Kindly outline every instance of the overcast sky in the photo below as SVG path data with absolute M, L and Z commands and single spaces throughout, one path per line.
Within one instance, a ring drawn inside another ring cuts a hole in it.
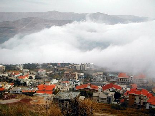
M 155 35 L 154 31 L 155 27 L 155 21 L 149 21 L 136 23 L 120 24 L 111 25 L 99 22 L 94 22 L 88 20 L 80 22 L 75 22 L 61 26 L 53 26 L 49 29 L 45 29 L 35 33 L 29 34 L 25 36 L 18 34 L 8 40 L 0 45 L 0 54 L 3 54 L 0 58 L 0 63 L 31 63 L 56 62 L 87 63 L 92 62 L 100 66 L 109 68 L 113 70 L 122 71 L 126 71 L 134 73 L 146 72 L 146 73 L 154 75 L 155 65 Z M 113 15 L 129 15 L 144 16 L 148 17 L 155 18 L 155 0 L 0 0 L 0 12 L 39 12 L 52 11 L 54 10 L 64 12 L 90 13 L 95 12 L 100 12 Z
M 128 15 L 144 16 L 148 17 L 155 18 L 155 0 L 0 0 L 0 12 L 39 12 L 52 11 L 54 10 L 64 12 L 70 12 L 85 13 L 100 12 L 110 14 L 119 15 L 117 14 Z

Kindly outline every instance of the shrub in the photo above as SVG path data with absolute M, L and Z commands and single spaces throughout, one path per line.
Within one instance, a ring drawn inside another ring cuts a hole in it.
M 18 105 L 13 105 L 15 106 L 9 105 L 1 105 L 0 110 L 0 112 L 1 110 L 0 115 L 4 116 L 2 115 L 7 116 L 29 116 L 30 114 L 29 110 L 28 110 L 27 106 L 23 105 L 24 104 L 20 104 Z
M 62 114 L 60 108 L 55 104 L 51 103 L 50 108 L 48 114 L 51 116 L 62 116 Z
M 127 108 L 128 104 L 128 102 L 124 101 L 126 102 L 121 103 L 121 107 L 123 107 Z
M 53 94 L 56 95 L 60 90 L 58 88 L 54 90 Z
M 120 110 L 126 110 L 126 107 L 116 104 L 111 104 L 111 108 L 113 109 Z
M 96 103 L 89 99 L 81 100 L 75 99 L 71 101 L 70 106 L 67 110 L 68 111 L 64 111 L 64 115 L 69 116 L 92 116 L 93 112 L 96 107 Z
M 0 105 L 0 116 L 48 116 L 46 115 L 55 116 L 62 116 L 60 108 L 54 104 L 50 105 L 50 108 L 46 110 L 44 106 L 40 105 L 35 105 L 19 104 L 12 104 L 8 105 Z
M 155 116 L 155 108 L 151 108 L 150 110 L 149 108 L 149 115 L 151 116 Z
M 92 97 L 93 93 L 94 92 L 83 90 L 81 90 L 80 93 L 81 96 L 86 96 L 84 97 L 88 98 Z

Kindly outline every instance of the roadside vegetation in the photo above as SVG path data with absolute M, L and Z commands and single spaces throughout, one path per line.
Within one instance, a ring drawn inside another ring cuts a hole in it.
M 96 116 L 104 114 L 105 115 L 110 116 L 108 115 L 119 116 L 154 116 L 155 112 L 155 109 L 145 110 L 147 109 L 138 109 L 125 107 L 121 105 L 120 106 L 112 104 L 113 105 L 108 104 L 98 103 L 91 100 L 92 99 L 78 100 L 76 99 L 71 101 L 70 106 L 69 108 L 63 109 L 60 108 L 57 103 L 53 103 L 52 101 L 49 105 L 43 104 L 45 105 L 32 104 L 23 96 L 19 96 L 22 98 L 21 102 L 14 103 L 10 104 L 1 104 L 0 107 L 0 116 Z

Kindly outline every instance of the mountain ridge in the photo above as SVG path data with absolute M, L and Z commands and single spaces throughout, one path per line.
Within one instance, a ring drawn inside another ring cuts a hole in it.
M 143 22 L 148 20 L 148 18 L 146 17 L 141 17 L 129 15 L 110 15 L 98 12 L 96 13 L 81 13 L 67 12 L 49 11 L 47 12 L 0 12 L 0 44 L 6 41 L 17 34 L 28 34 L 32 33 L 37 32 L 45 28 L 49 28 L 52 26 L 61 26 L 66 24 L 71 23 L 75 21 L 81 21 L 90 20 L 96 22 L 100 22 L 113 25 L 114 24 L 120 23 L 139 22 Z

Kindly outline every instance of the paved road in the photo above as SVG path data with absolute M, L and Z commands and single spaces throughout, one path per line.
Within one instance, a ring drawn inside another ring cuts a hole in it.
M 18 102 L 21 100 L 19 99 L 11 99 L 9 100 L 0 100 L 0 104 L 8 104 Z

